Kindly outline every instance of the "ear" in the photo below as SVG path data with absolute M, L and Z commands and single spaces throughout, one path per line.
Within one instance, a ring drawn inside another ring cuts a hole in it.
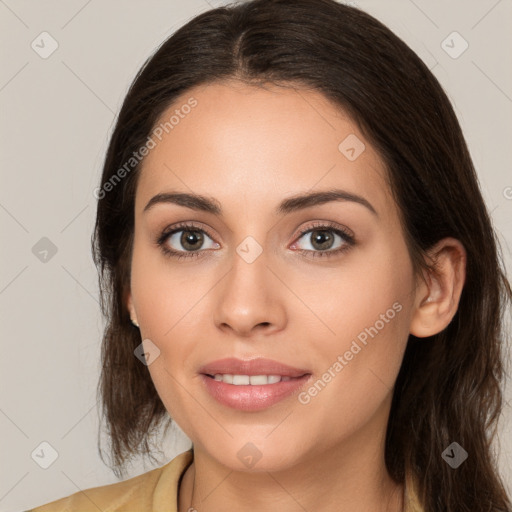
M 136 326 L 139 327 L 139 326 L 135 309 L 133 303 L 131 292 L 128 292 L 126 301 L 127 305 L 127 308 L 129 312 L 132 323 Z
M 414 308 L 411 319 L 410 333 L 417 337 L 427 337 L 437 334 L 447 327 L 457 311 L 466 275 L 466 252 L 461 242 L 453 238 L 445 238 L 437 243 L 428 253 L 427 261 L 432 268 L 423 273 L 423 279 L 419 279 L 417 283 Z

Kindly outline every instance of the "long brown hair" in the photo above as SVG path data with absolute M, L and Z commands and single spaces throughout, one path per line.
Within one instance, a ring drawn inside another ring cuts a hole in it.
M 457 314 L 445 330 L 425 340 L 410 336 L 396 385 L 387 430 L 385 458 L 389 473 L 398 482 L 403 482 L 407 471 L 415 475 L 425 511 L 510 511 L 510 503 L 499 475 L 492 444 L 502 405 L 505 335 L 502 321 L 512 293 L 504 273 L 497 239 L 479 188 L 477 177 L 456 115 L 440 84 L 418 56 L 383 24 L 361 10 L 328 0 L 256 0 L 199 14 L 167 39 L 139 71 L 124 101 L 110 141 L 99 189 L 96 223 L 92 241 L 93 254 L 99 273 L 102 309 L 107 321 L 102 344 L 102 372 L 98 391 L 110 441 L 111 468 L 122 476 L 126 462 L 137 454 L 151 455 L 151 443 L 165 419 L 166 428 L 172 423 L 146 369 L 132 353 L 141 340 L 139 330 L 131 324 L 126 306 L 134 225 L 134 200 L 140 164 L 129 160 L 147 141 L 158 119 L 174 100 L 192 87 L 226 79 L 237 79 L 250 84 L 266 82 L 316 90 L 348 113 L 385 162 L 389 182 L 401 215 L 403 229 L 415 270 L 425 268 L 425 252 L 445 236 L 460 240 L 467 251 L 467 275 Z M 454 440 L 468 452 L 468 459 L 455 470 L 444 461 L 441 454 Z

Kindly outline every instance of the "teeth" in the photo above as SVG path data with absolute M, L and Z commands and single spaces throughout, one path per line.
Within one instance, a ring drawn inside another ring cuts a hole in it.
M 292 378 L 288 376 L 272 375 L 261 375 L 253 376 L 243 375 L 221 374 L 215 374 L 214 379 L 219 382 L 221 381 L 228 384 L 239 385 L 264 385 L 277 383 L 281 381 L 288 381 Z
M 233 385 L 249 385 L 250 383 L 250 377 L 245 375 L 233 375 L 232 382 Z

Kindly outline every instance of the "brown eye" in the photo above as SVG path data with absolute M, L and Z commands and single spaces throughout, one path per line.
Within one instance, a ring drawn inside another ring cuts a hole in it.
M 346 228 L 320 223 L 309 227 L 302 230 L 298 237 L 296 242 L 289 248 L 296 250 L 308 258 L 329 257 L 335 256 L 344 252 L 356 245 L 356 241 L 354 235 Z
M 334 236 L 329 231 L 325 230 L 316 230 L 310 232 L 310 236 L 311 244 L 314 248 L 321 251 L 331 249 L 334 242 Z
M 204 237 L 200 231 L 187 231 L 183 230 L 180 238 L 180 242 L 182 246 L 185 250 L 192 251 L 200 248 L 204 240 Z
M 214 242 L 210 236 L 202 229 L 193 225 L 184 224 L 176 226 L 172 229 L 168 229 L 163 232 L 158 239 L 157 243 L 165 255 L 178 258 L 199 256 L 206 252 L 202 249 L 211 249 L 221 247 L 218 243 Z
M 207 248 L 215 248 L 219 246 L 203 231 L 198 229 L 185 229 L 176 229 L 166 236 L 166 246 L 170 246 L 170 250 L 177 252 L 189 252 L 196 251 Z M 209 240 L 211 245 L 208 247 L 204 247 L 205 243 Z
M 298 246 L 300 250 L 321 252 L 326 251 L 336 252 L 336 250 L 342 248 L 343 246 L 350 245 L 352 238 L 341 231 L 330 228 L 314 228 L 303 233 L 298 240 L 305 240 L 307 243 Z M 298 241 L 293 245 L 298 245 Z

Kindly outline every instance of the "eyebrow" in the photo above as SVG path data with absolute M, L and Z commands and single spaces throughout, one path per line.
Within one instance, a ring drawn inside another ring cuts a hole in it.
M 378 213 L 368 200 L 358 195 L 339 189 L 333 189 L 324 191 L 310 192 L 293 196 L 282 201 L 275 210 L 275 215 L 284 215 L 310 207 L 324 204 L 335 201 L 344 201 L 357 203 L 365 207 L 378 218 Z M 174 204 L 195 210 L 210 213 L 219 216 L 223 214 L 221 205 L 215 198 L 202 195 L 177 192 L 171 192 L 167 193 L 160 193 L 151 198 L 144 208 L 143 213 L 147 212 L 157 204 L 164 203 L 169 203 Z

